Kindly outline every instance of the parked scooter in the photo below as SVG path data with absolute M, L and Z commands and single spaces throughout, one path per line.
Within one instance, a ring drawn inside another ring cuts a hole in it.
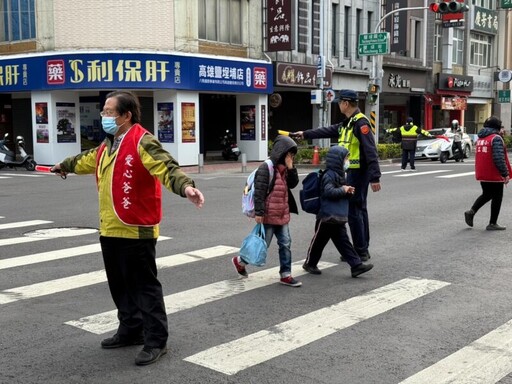
M 7 167 L 11 168 L 20 167 L 24 167 L 30 171 L 34 171 L 37 164 L 33 159 L 32 156 L 27 154 L 25 150 L 25 142 L 23 136 L 17 136 L 15 143 L 15 150 L 11 151 L 7 146 L 9 142 L 9 135 L 10 134 L 6 133 L 3 140 L 0 140 L 0 168 Z
M 230 160 L 232 157 L 236 162 L 239 157 L 241 152 L 237 144 L 233 139 L 233 135 L 226 129 L 226 134 L 221 138 L 222 152 L 222 157 L 226 160 Z

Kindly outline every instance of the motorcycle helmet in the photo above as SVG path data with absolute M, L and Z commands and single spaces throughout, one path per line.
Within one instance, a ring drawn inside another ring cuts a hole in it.
M 455 119 L 453 119 L 451 125 L 452 125 L 452 129 L 457 129 L 459 126 L 459 121 Z

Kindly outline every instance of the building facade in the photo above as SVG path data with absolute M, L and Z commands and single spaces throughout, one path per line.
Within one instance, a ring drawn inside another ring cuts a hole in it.
M 31 139 L 35 161 L 44 164 L 52 164 L 69 155 L 79 152 L 85 142 L 98 143 L 103 137 L 99 114 L 107 94 L 114 89 L 130 89 L 139 96 L 143 109 L 143 126 L 153 132 L 182 165 L 199 164 L 200 155 L 220 148 L 220 136 L 228 129 L 237 135 L 241 149 L 249 160 L 261 160 L 267 156 L 267 100 L 273 86 L 273 71 L 271 63 L 261 57 L 262 30 L 251 21 L 261 19 L 262 7 L 256 3 L 238 0 L 214 1 L 179 1 L 139 2 L 131 0 L 109 4 L 95 0 L 80 4 L 67 0 L 30 0 L 22 3 L 25 8 L 20 9 L 16 0 L 2 1 L 4 34 L 0 48 L 0 116 L 0 133 L 22 134 Z

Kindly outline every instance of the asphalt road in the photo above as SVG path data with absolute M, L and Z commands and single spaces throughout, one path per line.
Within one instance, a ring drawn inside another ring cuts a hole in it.
M 512 215 L 510 191 L 506 190 L 499 223 L 509 227 L 506 231 L 486 232 L 490 205 L 485 206 L 475 217 L 475 228 L 469 229 L 462 217 L 481 190 L 471 173 L 475 168 L 472 160 L 462 163 L 418 162 L 416 173 L 400 172 L 398 164 L 383 164 L 382 191 L 369 194 L 373 270 L 355 280 L 330 243 L 323 254 L 322 276 L 304 275 L 301 266 L 313 232 L 314 216 L 304 213 L 292 218 L 291 226 L 294 274 L 304 285 L 296 289 L 278 284 L 276 243 L 271 244 L 268 263 L 264 268 L 249 267 L 250 279 L 239 281 L 229 261 L 254 223 L 241 215 L 240 198 L 245 177 L 238 169 L 192 175 L 207 199 L 201 211 L 177 195 L 164 194 L 164 218 L 160 234 L 168 238 L 158 243 L 159 276 L 164 288 L 170 328 L 169 353 L 152 366 L 136 367 L 133 360 L 140 347 L 102 350 L 99 341 L 115 332 L 115 312 L 105 280 L 97 233 L 49 239 L 26 236 L 30 231 L 58 228 L 57 234 L 68 233 L 69 228 L 97 228 L 97 203 L 94 177 L 70 175 L 66 181 L 54 176 L 1 169 L 0 173 L 0 383 L 366 383 L 512 383 L 512 326 L 510 242 Z M 48 222 L 21 224 L 34 219 Z

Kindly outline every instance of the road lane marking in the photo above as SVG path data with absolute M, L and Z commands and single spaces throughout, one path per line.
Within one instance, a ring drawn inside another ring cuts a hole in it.
M 167 315 L 196 307 L 200 305 L 223 299 L 256 289 L 274 284 L 278 281 L 276 277 L 279 276 L 279 266 L 250 274 L 249 278 L 233 279 L 221 281 L 192 289 L 165 296 L 166 308 Z M 97 334 L 103 334 L 117 329 L 119 321 L 117 317 L 117 310 L 112 310 L 106 312 L 81 318 L 82 319 L 65 322 L 66 324 Z M 336 266 L 337 264 L 325 262 L 319 262 L 319 269 L 324 269 Z M 294 272 L 294 276 L 299 276 L 308 273 L 305 271 L 297 268 Z M 303 264 L 304 260 L 291 264 L 296 267 Z
M 460 173 L 448 175 L 436 176 L 436 178 L 452 178 L 463 177 L 473 175 L 476 173 L 473 171 L 471 172 Z
M 438 384 L 449 383 L 496 383 L 512 372 L 512 319 L 506 323 L 485 335 L 479 339 L 423 370 L 401 382 L 400 384 L 413 384 L 434 383 Z
M 56 293 L 59 293 L 100 283 L 107 281 L 104 269 L 96 271 L 62 278 L 9 289 L 0 291 L 0 305 L 15 302 L 21 300 L 31 299 Z M 161 269 L 225 255 L 237 252 L 239 248 L 224 246 L 216 246 L 210 248 L 158 258 L 156 260 L 157 268 Z
M 451 172 L 451 170 L 433 170 L 435 171 L 411 172 L 404 172 L 400 174 L 394 175 L 394 177 L 410 177 L 423 175 L 434 174 L 438 173 Z
M 347 300 L 309 313 L 273 326 L 269 328 L 229 342 L 208 349 L 186 358 L 183 360 L 229 375 L 233 375 L 243 370 L 274 358 L 306 345 L 365 320 L 371 318 L 442 288 L 451 284 L 442 281 L 414 278 L 407 278 Z
M 381 172 L 382 175 L 389 174 L 400 173 L 404 171 L 401 170 L 392 170 L 394 171 L 389 171 Z
M 1 173 L 1 176 L 5 176 L 22 177 L 31 177 L 33 178 L 46 177 L 46 175 L 34 174 L 24 174 L 6 173 Z
M 63 248 L 65 249 L 51 251 L 16 257 L 0 260 L 0 270 L 5 269 L 51 261 L 72 257 L 101 252 L 101 247 L 99 243 L 89 245 L 70 248 Z M 173 238 L 172 237 L 160 236 L 157 241 L 169 240 Z
M 48 224 L 53 223 L 53 221 L 39 220 L 32 220 L 28 221 L 14 222 L 10 223 L 0 224 L 0 230 L 7 229 L 24 227 L 28 226 L 32 226 L 44 224 Z
M 0 176 L 0 179 L 9 179 L 12 177 L 6 177 Z

